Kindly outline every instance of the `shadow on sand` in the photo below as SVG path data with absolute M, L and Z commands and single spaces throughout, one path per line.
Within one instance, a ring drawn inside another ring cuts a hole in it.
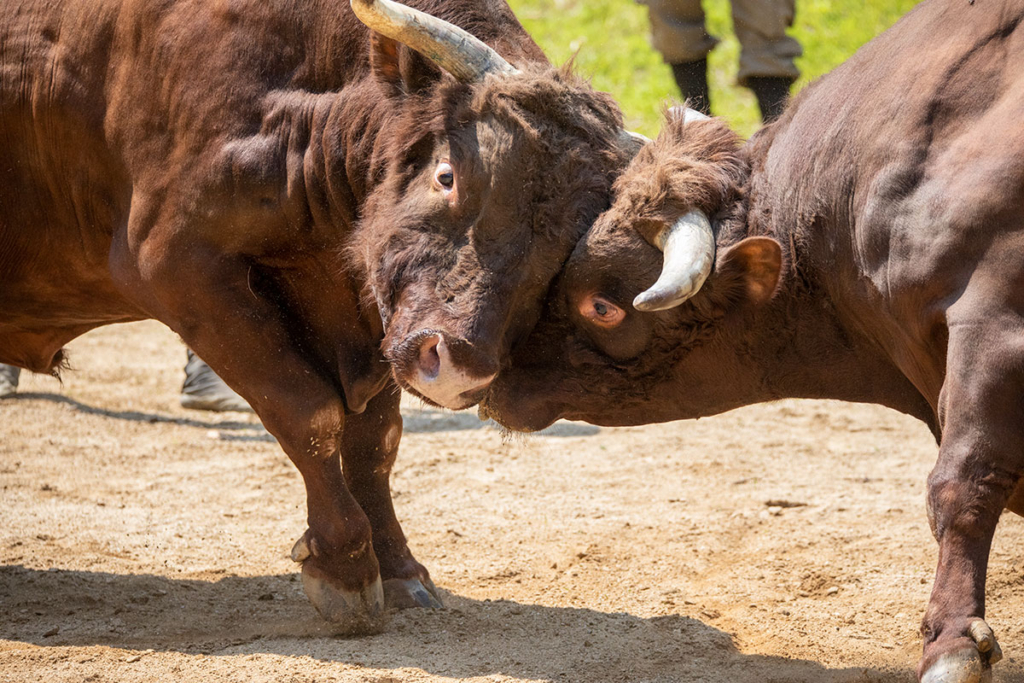
M 696 619 L 677 615 L 643 618 L 624 613 L 606 613 L 590 609 L 523 604 L 507 601 L 480 601 L 445 593 L 446 610 L 411 610 L 395 614 L 383 634 L 354 638 L 335 637 L 307 603 L 295 575 L 227 576 L 216 581 L 187 580 L 151 575 L 125 575 L 65 570 L 35 570 L 12 564 L 0 568 L 0 638 L 43 646 L 104 646 L 217 656 L 266 653 L 391 670 L 412 667 L 435 675 L 459 678 L 497 674 L 526 679 L 548 679 L 599 683 L 625 681 L 708 683 L 911 683 L 910 665 L 905 670 L 829 669 L 813 661 L 745 654 L 737 650 L 729 635 Z
M 92 406 L 60 394 L 37 392 L 24 392 L 4 399 L 5 403 L 26 400 L 44 400 L 68 406 L 78 412 L 85 414 L 106 417 L 115 419 L 156 424 L 169 424 L 206 429 L 241 430 L 264 431 L 262 424 L 233 420 L 220 421 L 215 419 L 207 420 L 131 410 L 113 410 Z
M 221 439 L 227 441 L 252 442 L 277 442 L 258 422 L 253 422 L 183 417 L 150 412 L 113 410 L 92 406 L 60 394 L 37 392 L 26 392 L 4 399 L 6 401 L 33 400 L 44 400 L 68 406 L 81 413 L 123 420 L 156 424 L 170 424 L 195 428 L 221 431 Z M 404 432 L 409 433 L 428 433 L 485 429 L 499 429 L 492 421 L 481 421 L 472 411 L 452 412 L 425 407 L 403 410 Z M 600 431 L 598 427 L 579 423 L 559 422 L 536 434 L 544 436 L 561 437 L 593 436 Z
M 425 433 L 449 431 L 460 431 L 486 429 L 496 430 L 501 429 L 491 420 L 481 421 L 473 410 L 452 412 L 426 407 L 403 410 L 404 431 L 411 433 Z M 601 431 L 598 427 L 586 424 L 561 421 L 535 434 L 542 436 L 568 437 L 593 436 Z

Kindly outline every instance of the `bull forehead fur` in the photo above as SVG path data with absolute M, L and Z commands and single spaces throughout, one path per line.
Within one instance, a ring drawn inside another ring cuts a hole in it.
M 739 136 L 718 119 L 699 120 L 686 125 L 682 119 L 671 114 L 654 144 L 646 145 L 618 179 L 614 187 L 615 202 L 602 220 L 602 226 L 638 227 L 645 238 L 654 238 L 645 231 L 671 222 L 690 209 L 699 209 L 709 216 L 721 219 L 719 212 L 735 208 L 735 202 L 743 192 L 749 169 Z M 601 227 L 596 227 L 594 233 L 600 232 Z
M 625 153 L 618 141 L 622 115 L 609 96 L 595 91 L 568 68 L 533 66 L 514 77 L 489 77 L 474 86 L 444 81 L 420 97 L 394 125 L 387 137 L 395 146 L 384 155 L 392 160 L 384 183 L 370 193 L 364 218 L 350 248 L 367 266 L 368 288 L 389 324 L 400 307 L 406 324 L 387 325 L 384 352 L 400 353 L 396 345 L 416 330 L 434 325 L 468 338 L 484 326 L 499 326 L 499 339 L 507 328 L 524 328 L 539 312 L 543 291 L 594 217 L 608 204 L 612 180 L 625 164 Z M 427 195 L 434 168 L 440 159 L 449 159 L 455 167 L 458 201 L 451 207 L 437 207 Z
M 516 152 L 523 170 L 533 170 L 538 177 L 522 177 L 522 182 L 561 180 L 550 176 L 551 163 L 560 163 L 562 154 L 570 155 L 569 163 L 580 163 L 582 154 L 601 163 L 600 171 L 616 164 L 615 172 L 622 171 L 624 154 L 618 146 L 618 133 L 622 125 L 620 110 L 610 95 L 593 90 L 588 81 L 575 75 L 570 66 L 527 65 L 517 76 L 488 76 L 478 84 L 463 84 L 448 78 L 440 79 L 424 92 L 410 94 L 379 140 L 380 149 L 374 156 L 387 161 L 392 179 L 402 186 L 432 160 L 423 154 L 425 144 L 428 148 L 447 138 L 457 149 L 461 145 L 468 153 L 480 145 L 470 126 L 481 121 L 508 136 L 502 147 L 489 150 L 492 154 Z M 370 202 L 386 202 L 388 197 L 370 197 Z

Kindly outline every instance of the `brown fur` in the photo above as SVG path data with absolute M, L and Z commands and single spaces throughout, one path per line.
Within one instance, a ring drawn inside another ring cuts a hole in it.
M 0 5 L 0 361 L 47 373 L 60 364 L 63 344 L 98 325 L 154 317 L 172 328 L 251 404 L 305 477 L 311 542 L 324 552 L 305 561 L 304 570 L 349 596 L 371 587 L 378 578 L 428 582 L 427 571 L 412 558 L 391 507 L 387 478 L 395 448 L 379 441 L 400 418 L 393 394 L 416 359 L 403 349 L 429 329 L 450 336 L 454 360 L 472 372 L 498 366 L 539 317 L 544 294 L 580 235 L 609 201 L 611 183 L 627 157 L 618 142 L 621 117 L 613 101 L 564 69 L 552 68 L 504 3 L 463 0 L 412 0 L 411 5 L 469 29 L 522 71 L 522 75 L 462 85 L 407 48 L 369 32 L 339 0 L 94 0 L 28 0 Z M 460 202 L 445 202 L 432 187 L 433 170 L 444 157 L 455 167 Z M 347 421 L 366 435 L 348 434 Z
M 614 184 L 616 201 L 610 212 L 627 216 L 640 232 L 650 240 L 654 237 L 646 231 L 669 223 L 690 208 L 700 209 L 710 216 L 715 216 L 724 208 L 733 206 L 747 174 L 747 166 L 744 160 L 739 136 L 717 119 L 698 121 L 686 126 L 682 118 L 670 114 L 655 143 L 644 146 L 631 164 Z
M 883 404 L 923 419 L 940 440 L 938 463 L 927 481 L 930 518 L 940 548 L 933 594 L 923 621 L 924 651 L 918 673 L 931 671 L 945 655 L 987 670 L 993 659 L 969 637 L 970 625 L 985 616 L 985 571 L 996 522 L 1005 507 L 1024 514 L 1024 288 L 1024 125 L 1019 115 L 1024 98 L 1024 4 L 1015 0 L 969 3 L 952 0 L 927 0 L 835 71 L 806 89 L 777 122 L 761 130 L 738 152 L 709 143 L 729 139 L 721 123 L 667 124 L 662 136 L 634 161 L 616 184 L 617 199 L 573 251 L 543 318 L 492 387 L 484 408 L 513 429 L 538 429 L 563 416 L 612 426 L 692 418 L 781 397 L 831 398 Z M 658 278 L 662 257 L 641 235 L 697 205 L 717 221 L 717 256 L 713 273 L 698 295 L 675 309 L 651 314 L 635 311 L 630 302 Z M 596 294 L 626 313 L 611 329 L 580 314 Z

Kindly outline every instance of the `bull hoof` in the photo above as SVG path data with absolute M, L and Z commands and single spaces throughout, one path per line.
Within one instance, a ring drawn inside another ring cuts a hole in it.
M 391 609 L 428 608 L 442 608 L 443 604 L 432 581 L 427 578 L 424 583 L 418 579 L 390 579 L 383 582 L 383 586 L 386 606 Z
M 921 679 L 921 683 L 988 683 L 992 680 L 991 667 L 983 662 L 980 654 L 976 648 L 970 647 L 941 655 L 924 673 Z
M 338 633 L 346 635 L 360 635 L 378 633 L 383 630 L 386 622 L 383 585 L 378 576 L 373 583 L 359 591 L 348 590 L 335 584 L 308 564 L 304 564 L 302 572 L 302 583 L 307 596 L 315 608 L 324 619 L 332 623 Z
M 992 679 L 991 667 L 1002 659 L 1002 652 L 992 630 L 984 620 L 977 619 L 971 623 L 968 632 L 970 638 L 963 638 L 958 641 L 969 644 L 941 654 L 926 668 L 921 676 L 921 683 L 990 683 Z

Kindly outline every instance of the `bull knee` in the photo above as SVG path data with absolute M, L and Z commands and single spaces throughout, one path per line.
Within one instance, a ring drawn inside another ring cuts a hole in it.
M 259 414 L 267 430 L 276 437 L 282 447 L 301 471 L 305 470 L 304 464 L 325 460 L 339 453 L 345 422 L 344 408 L 340 400 L 306 401 L 304 405 L 293 400 L 281 400 L 269 402 L 262 406 Z
M 934 471 L 929 477 L 926 502 L 929 522 L 934 536 L 939 540 L 949 532 L 965 538 L 983 538 L 990 536 L 1015 484 L 1010 477 L 993 472 L 981 476 L 951 475 Z
M 399 417 L 389 423 L 385 430 L 382 442 L 382 446 L 384 450 L 389 456 L 393 457 L 393 454 L 397 452 L 398 445 L 403 432 L 403 426 L 401 418 Z

